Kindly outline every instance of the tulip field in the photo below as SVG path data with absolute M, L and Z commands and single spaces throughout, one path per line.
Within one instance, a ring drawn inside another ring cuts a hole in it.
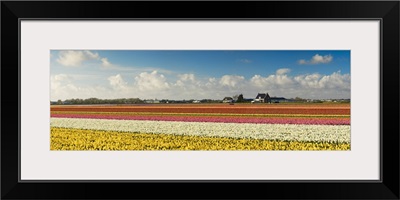
M 57 150 L 336 150 L 350 150 L 350 104 L 342 103 L 305 103 L 301 104 L 237 104 L 233 105 L 225 104 L 152 104 L 118 105 L 52 105 L 50 123 L 50 150 Z

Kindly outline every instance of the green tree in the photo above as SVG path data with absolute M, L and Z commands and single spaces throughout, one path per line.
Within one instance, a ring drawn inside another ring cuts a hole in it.
M 299 97 L 295 97 L 295 101 L 298 102 L 303 102 L 307 100 Z
M 234 101 L 237 101 L 239 96 L 240 95 L 235 95 L 232 97 Z
M 237 99 L 237 102 L 244 102 L 243 94 L 240 94 Z

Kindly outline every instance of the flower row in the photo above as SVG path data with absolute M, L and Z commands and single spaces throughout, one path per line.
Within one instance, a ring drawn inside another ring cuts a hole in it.
M 150 116 L 148 115 L 155 116 L 205 116 L 226 117 L 279 117 L 292 118 L 290 117 L 299 118 L 348 118 L 351 116 L 349 115 L 319 115 L 297 114 L 249 114 L 227 113 L 173 113 L 151 112 L 100 112 L 78 111 L 51 111 L 51 114 L 76 114 L 76 115 L 80 114 L 103 115 L 121 115 L 126 116 L 124 115 L 139 116 L 137 115 L 146 116 Z
M 311 142 L 284 141 L 268 140 L 260 140 L 244 138 L 231 138 L 209 137 L 179 135 L 179 136 L 167 134 L 148 134 L 140 133 L 134 134 L 127 132 L 106 131 L 96 130 L 90 130 L 63 128 L 51 128 L 51 150 L 350 150 L 350 144 L 346 143 Z
M 106 119 L 129 120 L 142 120 L 165 121 L 170 121 L 193 122 L 209 122 L 232 123 L 248 123 L 271 124 L 307 124 L 330 125 L 350 125 L 350 118 L 288 118 L 276 117 L 272 118 L 262 117 L 230 117 L 208 116 L 157 116 L 149 115 L 151 116 L 135 115 L 121 115 L 99 114 L 70 114 L 51 114 L 51 117 L 58 118 L 78 118 L 101 119 Z
M 325 115 L 350 115 L 350 108 L 336 107 L 331 108 L 329 107 L 279 107 L 278 108 L 272 107 L 247 107 L 249 106 L 241 107 L 211 107 L 207 106 L 201 107 L 172 107 L 136 106 L 125 107 L 113 106 L 104 107 L 94 106 L 74 106 L 72 107 L 51 107 L 51 111 L 70 111 L 93 112 L 151 112 L 174 113 L 224 113 L 247 114 L 302 114 Z
M 309 125 L 287 124 L 263 124 L 241 123 L 220 123 L 198 122 L 155 121 L 139 120 L 122 120 L 67 118 L 51 118 L 50 127 L 72 128 L 124 132 L 142 133 L 165 134 L 195 136 L 218 137 L 241 138 L 276 140 L 284 141 L 321 142 L 339 142 L 350 143 L 350 125 Z

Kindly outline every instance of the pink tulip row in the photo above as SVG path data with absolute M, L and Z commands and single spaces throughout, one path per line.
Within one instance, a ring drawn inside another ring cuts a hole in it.
M 51 117 L 56 118 L 78 118 L 101 119 L 107 119 L 130 120 L 142 120 L 165 121 L 170 121 L 193 122 L 208 122 L 231 123 L 247 123 L 270 124 L 302 124 L 325 125 L 350 125 L 350 118 L 265 118 L 243 117 L 221 117 L 199 116 L 141 116 L 113 115 L 73 114 L 51 114 Z

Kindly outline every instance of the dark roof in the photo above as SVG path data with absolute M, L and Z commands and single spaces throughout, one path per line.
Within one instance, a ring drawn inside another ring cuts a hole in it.
M 233 100 L 233 98 L 231 97 L 226 97 L 222 100 Z
M 285 98 L 283 97 L 272 97 L 269 99 L 274 100 L 285 100 Z
M 269 98 L 269 94 L 267 93 L 258 93 L 258 96 L 257 94 L 256 99 L 263 98 L 261 99 Z

